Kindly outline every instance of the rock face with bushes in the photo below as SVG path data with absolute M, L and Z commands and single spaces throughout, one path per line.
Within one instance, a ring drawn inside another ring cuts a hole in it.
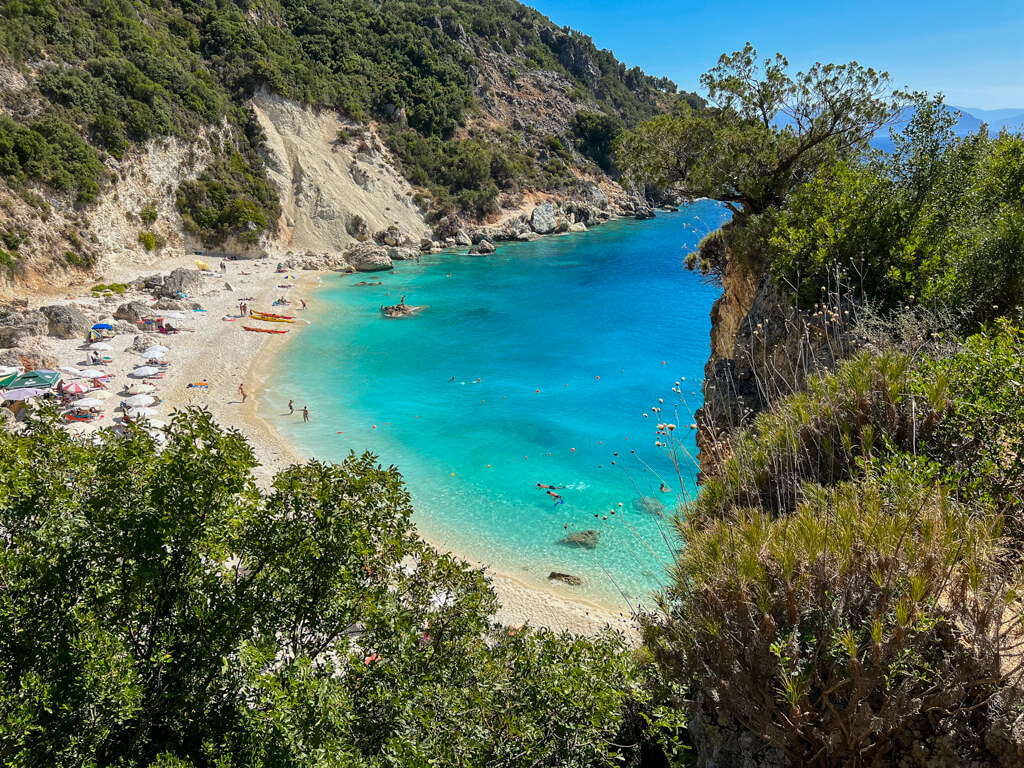
M 49 319 L 41 312 L 37 310 L 18 311 L 10 308 L 0 309 L 0 348 L 11 348 L 18 347 L 31 338 L 46 335 L 49 329 Z

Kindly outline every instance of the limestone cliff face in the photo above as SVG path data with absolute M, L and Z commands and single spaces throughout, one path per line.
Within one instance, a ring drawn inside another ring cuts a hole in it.
M 251 104 L 266 137 L 264 157 L 270 178 L 278 188 L 282 210 L 278 235 L 271 244 L 274 250 L 313 251 L 338 251 L 347 245 L 393 226 L 417 243 L 429 230 L 421 210 L 413 200 L 414 190 L 396 170 L 393 160 L 373 128 L 358 125 L 329 110 L 315 111 L 274 95 L 258 93 Z M 338 141 L 339 129 L 346 129 L 352 137 L 346 141 Z
M 722 283 L 723 293 L 712 307 L 711 354 L 705 367 L 704 404 L 697 414 L 699 459 L 702 471 L 707 471 L 729 453 L 731 434 L 769 406 L 773 399 L 799 391 L 808 376 L 834 367 L 838 361 L 852 353 L 858 343 L 851 332 L 846 311 L 836 297 L 822 294 L 822 302 L 812 315 L 796 309 L 785 291 L 781 290 L 763 265 L 740 260 L 727 253 Z

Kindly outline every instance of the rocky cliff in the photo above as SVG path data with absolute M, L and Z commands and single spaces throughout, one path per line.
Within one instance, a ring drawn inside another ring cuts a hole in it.
M 721 240 L 725 253 L 717 260 L 725 265 L 721 276 L 722 294 L 712 307 L 711 354 L 705 367 L 704 404 L 697 414 L 699 459 L 702 470 L 706 471 L 730 452 L 729 437 L 736 429 L 745 425 L 775 399 L 800 389 L 808 375 L 828 370 L 857 347 L 858 341 L 851 328 L 849 308 L 840 297 L 822 288 L 821 300 L 812 315 L 797 310 L 784 290 L 780 290 L 763 264 L 735 257 L 724 244 L 728 239 L 728 225 Z

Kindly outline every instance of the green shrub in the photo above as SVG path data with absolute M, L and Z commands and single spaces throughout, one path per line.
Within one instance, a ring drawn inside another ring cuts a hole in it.
M 412 524 L 410 499 L 396 470 L 383 468 L 368 454 L 331 465 L 313 462 L 283 470 L 263 492 L 253 478 L 256 457 L 239 432 L 218 430 L 207 412 L 192 410 L 175 415 L 162 448 L 141 428 L 80 442 L 63 432 L 53 413 L 20 434 L 0 433 L 0 582 L 5 586 L 0 608 L 0 711 L 4 717 L 0 751 L 9 765 L 118 765 L 127 766 L 315 765 L 336 762 L 357 765 L 506 765 L 613 766 L 634 747 L 636 738 L 620 732 L 638 680 L 619 637 L 609 633 L 593 639 L 491 625 L 496 599 L 481 573 L 421 543 Z
M 154 250 L 156 246 L 156 239 L 154 233 L 146 231 L 139 233 L 139 241 L 145 250 L 150 251 Z
M 647 635 L 659 659 L 710 702 L 803 766 L 867 766 L 892 761 L 944 733 L 962 755 L 974 754 L 988 725 L 998 717 L 992 696 L 1020 685 L 1020 615 L 1010 607 L 1020 572 L 1001 543 L 1001 518 L 959 504 L 933 473 L 909 461 L 905 466 L 879 467 L 860 480 L 827 489 L 807 483 L 802 489 L 802 501 L 791 515 L 775 519 L 757 509 L 742 509 L 706 525 L 678 522 L 684 544 L 676 564 L 669 617 Z
M 142 208 L 139 213 L 140 221 L 147 225 L 151 225 L 156 222 L 159 215 L 154 205 L 147 205 Z
M 107 294 L 114 294 L 121 295 L 127 290 L 128 286 L 127 284 L 119 283 L 113 283 L 109 284 L 97 284 L 91 288 L 92 293 Z

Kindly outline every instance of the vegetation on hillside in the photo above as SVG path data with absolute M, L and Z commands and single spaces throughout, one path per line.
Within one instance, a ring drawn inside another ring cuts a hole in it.
M 0 175 L 10 186 L 36 180 L 90 203 L 104 180 L 104 157 L 122 158 L 133 145 L 162 135 L 192 138 L 205 129 L 221 134 L 214 147 L 215 159 L 199 181 L 178 192 L 179 208 L 193 232 L 213 244 L 233 235 L 252 241 L 277 224 L 277 201 L 258 152 L 263 138 L 245 102 L 256 90 L 267 89 L 306 104 L 335 108 L 356 120 L 382 119 L 408 129 L 392 141 L 411 180 L 435 191 L 439 208 L 458 206 L 477 213 L 489 210 L 499 189 L 510 188 L 507 177 L 531 164 L 525 155 L 490 138 L 483 140 L 484 153 L 498 157 L 492 168 L 442 174 L 436 169 L 475 150 L 450 139 L 476 107 L 470 71 L 479 67 L 479 53 L 489 51 L 513 57 L 518 66 L 554 70 L 574 79 L 589 100 L 630 124 L 657 113 L 673 84 L 625 67 L 583 35 L 558 29 L 540 14 L 514 1 L 457 0 L 440 8 L 430 0 L 378 4 L 365 0 L 274 0 L 205 2 L 194 0 L 4 0 L 0 5 L 0 61 L 20 67 L 30 82 L 28 90 L 6 89 L 0 105 L 17 118 L 0 117 Z M 540 169 L 526 177 L 540 184 L 559 177 L 557 168 Z M 583 60 L 590 66 L 585 73 L 566 70 Z
M 919 358 L 892 349 L 882 355 L 861 353 L 832 374 L 809 380 L 807 391 L 777 403 L 734 439 L 732 456 L 709 471 L 699 497 L 675 523 L 682 543 L 661 618 L 648 622 L 646 641 L 660 663 L 718 716 L 728 715 L 802 766 L 862 766 L 898 763 L 902 755 L 928 756 L 938 750 L 996 760 L 992 750 L 1020 705 L 1022 665 L 1019 556 L 1024 508 L 1021 482 L 1024 332 L 1005 322 L 961 344 L 935 343 Z
M 178 413 L 162 448 L 143 430 L 77 441 L 45 418 L 17 436 L 0 431 L 0 762 L 7 766 L 208 766 L 611 765 L 630 760 L 645 729 L 638 717 L 646 697 L 619 635 L 609 633 L 593 640 L 491 624 L 496 600 L 480 573 L 422 544 L 411 525 L 409 497 L 395 468 L 382 468 L 371 455 L 351 456 L 338 466 L 314 462 L 284 470 L 265 493 L 253 483 L 254 453 L 238 433 L 219 430 L 204 411 Z

